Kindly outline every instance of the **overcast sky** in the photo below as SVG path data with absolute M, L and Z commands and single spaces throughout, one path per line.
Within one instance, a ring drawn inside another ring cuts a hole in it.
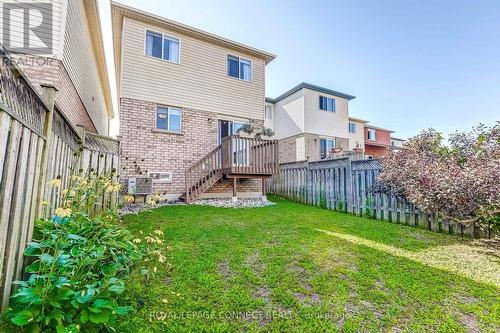
M 279 1 L 259 0 L 246 2 L 219 0 L 200 1 L 196 0 L 120 0 L 120 2 L 276 54 L 277 58 L 266 67 L 266 96 L 275 97 L 303 81 L 357 96 L 349 105 L 349 115 L 369 120 L 373 125 L 394 129 L 395 136 L 406 138 L 414 135 L 424 128 L 432 127 L 446 134 L 458 130 L 466 130 L 479 123 L 491 124 L 500 119 L 500 1 L 413 1 L 409 0 L 321 1 Z M 109 72 L 115 95 L 111 29 L 109 4 L 107 0 L 100 0 L 101 12 Z M 117 122 L 113 121 L 113 134 L 117 134 Z

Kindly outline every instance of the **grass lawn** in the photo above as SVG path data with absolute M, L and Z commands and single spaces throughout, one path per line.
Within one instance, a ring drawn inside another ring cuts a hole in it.
M 405 226 L 367 219 L 307 206 L 271 197 L 276 206 L 250 209 L 227 209 L 197 206 L 169 206 L 136 215 L 127 215 L 123 221 L 134 234 L 161 229 L 164 233 L 167 262 L 158 266 L 155 278 L 147 284 L 137 277 L 130 281 L 133 302 L 138 304 L 137 311 L 123 322 L 121 329 L 128 332 L 226 332 L 230 331 L 295 332 L 500 332 L 500 250 L 493 246 Z

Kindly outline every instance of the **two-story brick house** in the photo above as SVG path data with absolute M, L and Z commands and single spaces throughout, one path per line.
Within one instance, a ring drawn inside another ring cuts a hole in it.
M 374 126 L 369 125 L 365 125 L 365 153 L 366 157 L 371 158 L 378 158 L 384 156 L 388 151 L 390 147 L 391 143 L 391 134 L 395 131 Z
M 154 191 L 163 194 L 166 199 L 175 199 L 185 193 L 195 191 L 197 197 L 237 196 L 242 197 L 256 197 L 262 194 L 261 182 L 253 176 L 269 175 L 270 170 L 265 171 L 255 168 L 270 159 L 275 149 L 268 142 L 233 140 L 231 136 L 247 123 L 259 129 L 264 123 L 265 85 L 265 66 L 274 59 L 274 55 L 153 14 L 113 2 L 111 7 L 116 71 L 120 109 L 120 129 L 122 153 L 122 177 L 152 176 Z M 222 171 L 220 164 L 232 160 L 231 165 L 225 164 Z
M 279 140 L 280 154 L 280 163 L 308 160 L 317 160 L 326 158 L 334 147 L 344 151 L 355 148 L 355 136 L 362 128 L 365 121 L 349 118 L 348 103 L 354 96 L 307 83 L 302 83 L 293 88 L 274 99 L 266 98 L 266 117 L 265 126 L 269 127 L 275 131 L 275 138 Z M 361 150 L 364 140 L 359 140 L 361 144 Z
M 114 115 L 103 45 L 98 5 L 97 0 L 48 0 L 40 3 L 25 1 L 0 1 L 0 11 L 4 12 L 3 20 L 9 16 L 8 21 L 3 22 L 0 26 L 4 28 L 9 27 L 9 33 L 0 33 L 0 42 L 4 45 L 33 86 L 41 93 L 43 85 L 53 86 L 57 89 L 56 100 L 56 106 L 69 121 L 75 126 L 82 126 L 87 131 L 107 135 L 109 128 L 109 121 Z M 50 45 L 45 51 L 35 53 L 28 48 L 23 48 L 22 38 L 26 25 L 25 18 L 44 8 L 43 14 L 49 16 L 45 20 L 51 24 L 41 25 L 36 32 L 49 40 L 40 41 L 35 46 L 46 46 L 44 42 Z

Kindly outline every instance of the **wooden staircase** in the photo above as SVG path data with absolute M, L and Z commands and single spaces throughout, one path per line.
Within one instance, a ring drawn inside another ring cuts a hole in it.
M 221 144 L 211 151 L 185 171 L 186 193 L 180 198 L 189 203 L 196 199 L 207 190 L 220 180 L 224 178 L 264 178 L 272 176 L 278 169 L 278 140 L 266 140 L 258 138 L 244 138 L 237 135 L 233 135 L 227 137 L 222 140 Z

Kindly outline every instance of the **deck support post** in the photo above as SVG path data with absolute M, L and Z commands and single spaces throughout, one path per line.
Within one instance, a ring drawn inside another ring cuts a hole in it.
M 262 185 L 261 184 L 262 188 L 262 195 L 261 197 L 262 201 L 267 202 L 266 190 L 265 185 L 266 185 L 265 182 L 265 178 L 263 178 L 261 179 Z
M 233 192 L 232 201 L 235 202 L 237 201 L 237 177 L 234 177 L 233 180 Z

